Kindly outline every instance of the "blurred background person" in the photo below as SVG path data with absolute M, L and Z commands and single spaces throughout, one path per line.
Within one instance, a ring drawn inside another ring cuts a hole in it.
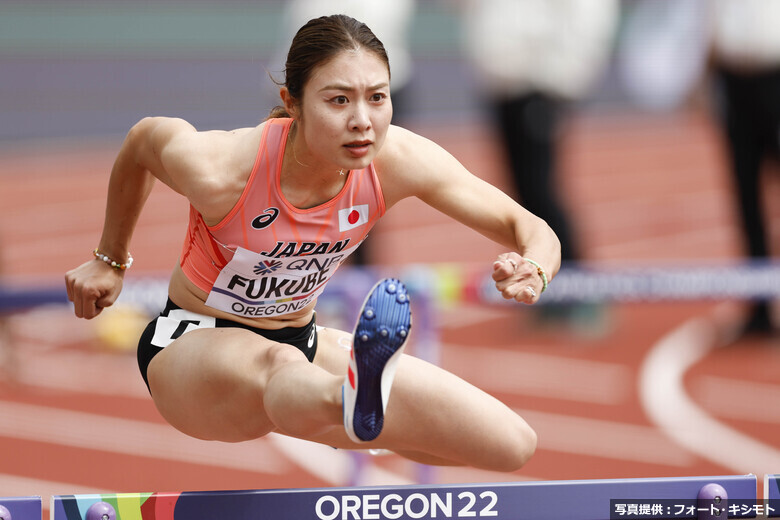
M 384 44 L 390 61 L 391 79 L 391 98 L 393 109 L 392 124 L 404 124 L 403 120 L 409 112 L 409 86 L 413 73 L 413 65 L 408 43 L 410 26 L 416 11 L 416 0 L 338 0 L 291 0 L 286 2 L 285 21 L 286 41 L 290 41 L 298 28 L 311 19 L 336 13 L 345 14 L 367 24 Z M 372 264 L 370 235 L 349 261 L 354 265 Z M 279 65 L 271 70 L 278 71 L 283 70 L 285 57 L 277 58 Z
M 461 2 L 466 57 L 475 69 L 478 82 L 505 149 L 515 194 L 521 204 L 546 221 L 557 234 L 561 242 L 563 262 L 575 262 L 583 259 L 582 246 L 579 242 L 557 180 L 558 156 L 566 111 L 589 94 L 606 69 L 612 50 L 620 9 L 618 0 L 466 0 Z M 566 317 L 581 306 L 556 305 L 543 308 L 548 317 L 559 316 Z
M 708 0 L 623 0 L 622 25 L 615 60 L 616 76 L 631 105 L 648 112 L 671 112 L 681 109 L 689 103 L 702 83 L 702 79 L 706 73 L 706 63 L 709 44 L 707 16 Z
M 740 223 L 746 255 L 755 260 L 767 260 L 772 254 L 768 203 L 778 203 L 761 196 L 768 174 L 778 175 L 780 154 L 780 2 L 773 0 L 713 0 L 711 6 L 711 61 L 717 94 L 715 98 L 729 157 L 729 170 L 733 178 Z M 779 329 L 772 322 L 771 301 L 760 300 L 753 303 L 745 325 L 744 333 L 768 334 Z
M 628 5 L 617 58 L 618 75 L 631 100 L 641 108 L 652 111 L 670 111 L 680 109 L 701 93 L 708 97 L 709 107 L 717 116 L 715 123 L 722 133 L 727 158 L 726 169 L 732 180 L 742 248 L 746 256 L 759 262 L 772 256 L 769 199 L 762 193 L 769 175 L 777 173 L 780 154 L 780 30 L 780 2 L 769 0 L 630 0 Z M 751 303 L 742 333 L 769 334 L 775 329 L 770 301 L 758 299 Z

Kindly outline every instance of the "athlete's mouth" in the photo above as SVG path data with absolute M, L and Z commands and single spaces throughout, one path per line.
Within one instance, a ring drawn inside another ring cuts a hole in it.
M 364 141 L 355 141 L 345 144 L 346 147 L 353 148 L 358 148 L 367 146 L 371 144 L 372 144 L 372 142 L 368 140 Z

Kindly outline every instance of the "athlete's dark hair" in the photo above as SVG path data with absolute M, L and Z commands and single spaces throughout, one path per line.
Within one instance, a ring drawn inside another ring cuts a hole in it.
M 286 87 L 294 100 L 301 101 L 304 87 L 316 68 L 324 65 L 342 51 L 366 49 L 376 54 L 387 66 L 389 75 L 390 70 L 388 57 L 383 44 L 374 34 L 366 24 L 342 14 L 314 18 L 300 28 L 293 39 L 288 53 L 284 72 L 285 80 L 277 83 Z M 271 110 L 269 118 L 290 117 L 283 106 L 278 106 Z

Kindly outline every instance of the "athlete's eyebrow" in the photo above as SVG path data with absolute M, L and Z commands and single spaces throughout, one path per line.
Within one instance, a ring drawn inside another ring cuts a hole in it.
M 337 90 L 343 91 L 350 92 L 357 90 L 356 88 L 348 85 L 342 84 L 331 84 L 327 85 L 320 89 L 320 91 Z M 389 87 L 389 82 L 383 82 L 378 84 L 367 87 L 371 91 L 378 90 Z

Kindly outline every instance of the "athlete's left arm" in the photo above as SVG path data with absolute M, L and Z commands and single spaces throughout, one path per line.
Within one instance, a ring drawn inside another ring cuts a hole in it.
M 550 282 L 560 268 L 560 241 L 547 223 L 524 208 L 499 189 L 470 173 L 458 160 L 436 143 L 398 127 L 390 127 L 382 153 L 377 160 L 387 207 L 406 197 L 415 196 L 426 203 L 512 251 L 501 255 L 493 264 L 493 275 L 497 288 L 505 298 L 535 304 L 541 294 L 543 282 L 536 266 L 524 259 L 528 258 L 540 266 Z

